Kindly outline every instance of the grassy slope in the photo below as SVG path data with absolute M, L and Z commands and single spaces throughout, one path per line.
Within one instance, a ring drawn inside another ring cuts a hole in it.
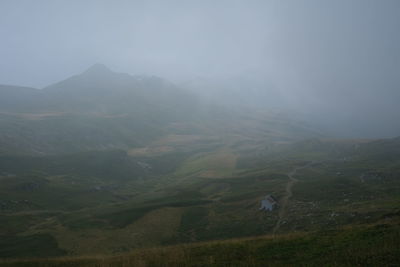
M 50 259 L 1 261 L 0 266 L 14 267 L 21 266 L 53 266 L 57 267 L 66 266 L 96 266 L 100 267 L 125 266 L 295 266 L 396 266 L 400 261 L 400 246 L 398 241 L 400 237 L 400 225 L 398 220 L 386 220 L 386 223 L 342 228 L 334 230 L 273 236 L 264 236 L 252 238 L 229 240 L 147 249 L 138 249 L 126 254 L 112 257 L 104 257 L 100 256 Z
M 299 172 L 296 178 L 300 181 L 293 187 L 293 195 L 288 204 L 288 215 L 280 228 L 280 233 L 299 231 L 314 231 L 344 225 L 378 221 L 398 211 L 399 184 L 396 161 L 388 164 L 375 158 L 372 164 L 370 160 L 376 149 L 361 148 L 363 153 L 356 153 L 347 145 L 314 141 L 296 145 L 295 154 L 289 148 L 266 156 L 258 155 L 254 165 L 248 167 L 251 157 L 243 157 L 244 151 L 227 146 L 198 142 L 192 152 L 188 142 L 176 143 L 180 139 L 175 136 L 154 146 L 172 147 L 166 151 L 154 149 L 135 151 L 131 156 L 134 160 L 157 166 L 155 170 L 147 170 L 146 179 L 124 179 L 117 181 L 103 177 L 68 176 L 48 176 L 42 184 L 43 177 L 37 177 L 38 188 L 29 186 L 19 177 L 2 177 L 9 185 L 3 183 L 4 195 L 8 197 L 6 204 L 7 208 L 1 215 L 1 232 L 2 236 L 32 237 L 38 234 L 52 236 L 57 242 L 43 239 L 43 249 L 51 243 L 54 251 L 66 251 L 74 255 L 84 255 L 100 253 L 109 254 L 127 251 L 135 248 L 261 235 L 270 234 L 277 220 L 278 211 L 267 213 L 258 211 L 260 199 L 269 192 L 279 199 L 283 197 L 289 171 L 311 160 L 320 160 L 321 162 Z M 359 178 L 362 173 L 377 170 L 387 175 L 381 180 L 369 180 L 363 183 Z M 27 199 L 38 206 L 21 207 L 25 202 L 12 203 L 20 195 L 21 200 Z M 18 243 L 13 255 L 3 255 L 7 257 L 22 257 L 25 248 L 18 249 Z M 204 175 L 201 169 L 209 166 L 215 175 Z M 345 161 L 337 161 L 345 155 L 352 155 Z M 55 198 L 60 192 L 68 198 Z M 101 185 L 100 190 L 92 190 Z

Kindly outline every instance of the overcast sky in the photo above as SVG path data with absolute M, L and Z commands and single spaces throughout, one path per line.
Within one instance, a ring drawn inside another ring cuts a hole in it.
M 228 77 L 246 74 L 266 80 L 294 102 L 300 105 L 313 105 L 311 111 L 316 112 L 321 108 L 321 114 L 336 114 L 335 118 L 345 119 L 350 113 L 348 121 L 368 119 L 375 124 L 371 127 L 386 127 L 393 134 L 400 129 L 398 121 L 400 92 L 400 0 L 274 0 L 214 0 L 188 1 L 162 0 L 158 1 L 88 0 L 0 0 L 0 84 L 9 84 L 42 87 L 82 71 L 95 63 L 100 62 L 117 71 L 139 74 L 159 75 L 175 81 L 179 81 L 196 77 Z M 366 128 L 372 125 L 365 123 Z

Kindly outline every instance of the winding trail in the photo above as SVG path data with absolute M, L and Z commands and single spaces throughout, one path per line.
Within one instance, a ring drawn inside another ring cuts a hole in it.
M 285 194 L 281 201 L 280 208 L 278 216 L 278 220 L 276 224 L 273 229 L 273 234 L 275 234 L 279 229 L 282 223 L 282 222 L 286 215 L 287 211 L 287 205 L 289 201 L 289 200 L 292 196 L 292 189 L 295 183 L 299 182 L 298 181 L 294 176 L 295 176 L 298 170 L 306 168 L 315 162 L 311 162 L 302 166 L 294 168 L 294 169 L 287 174 L 289 180 L 285 188 Z

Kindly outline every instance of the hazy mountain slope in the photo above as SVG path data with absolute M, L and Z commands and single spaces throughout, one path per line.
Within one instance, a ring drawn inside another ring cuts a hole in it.
M 188 115 L 196 110 L 196 98 L 193 94 L 179 88 L 173 84 L 160 78 L 152 76 L 132 76 L 127 74 L 117 73 L 113 72 L 103 65 L 97 64 L 80 74 L 76 75 L 40 90 L 32 88 L 4 85 L 0 85 L 0 111 L 27 112 L 69 112 L 110 113 L 133 113 L 144 116 L 145 115 L 150 116 L 154 114 L 170 120 L 178 120 Z
M 45 114 L 41 113 L 29 114 L 6 114 L 8 115 L 0 114 L 0 152 L 10 154 L 46 154 L 69 153 L 88 150 L 121 149 L 140 146 L 165 133 L 162 123 L 157 123 L 143 119 L 134 115 L 115 116 L 82 114 L 62 113 Z
M 0 107 L 0 139 L 0 153 L 25 154 L 73 153 L 81 150 L 118 149 L 128 149 L 132 147 L 145 146 L 151 141 L 169 134 L 183 134 L 221 136 L 236 140 L 246 138 L 256 142 L 261 139 L 268 142 L 298 140 L 319 135 L 313 128 L 282 113 L 276 112 L 260 112 L 247 108 L 231 108 L 205 103 L 192 93 L 179 88 L 173 84 L 158 77 L 136 76 L 113 72 L 103 65 L 96 64 L 84 72 L 40 90 L 30 88 L 10 87 L 0 87 L 3 98 Z
M 197 106 L 196 97 L 157 77 L 135 77 L 125 74 L 115 73 L 100 65 L 95 65 L 84 72 L 41 90 L 9 86 L 0 87 L 0 139 L 0 153 L 32 153 L 36 154 L 47 153 L 66 153 L 83 150 L 114 148 L 127 148 L 142 145 L 156 137 L 164 134 L 170 123 L 183 122 L 187 121 L 197 113 Z
M 50 97 L 52 103 L 62 110 L 71 111 L 71 110 L 84 112 L 119 113 L 126 112 L 144 116 L 147 115 L 156 114 L 170 120 L 178 120 L 186 115 L 195 109 L 196 100 L 195 96 L 158 77 L 137 76 L 133 76 L 126 74 L 113 72 L 103 65 L 96 64 L 81 74 L 69 78 L 65 80 L 44 88 L 43 92 Z
M 29 112 L 36 109 L 41 107 L 45 102 L 45 97 L 42 91 L 34 88 L 16 86 L 8 85 L 0 85 L 0 112 Z

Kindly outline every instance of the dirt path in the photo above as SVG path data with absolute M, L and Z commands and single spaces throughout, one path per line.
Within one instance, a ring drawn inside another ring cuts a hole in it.
M 292 171 L 287 174 L 289 180 L 287 184 L 286 183 L 285 194 L 280 204 L 280 208 L 278 216 L 278 220 L 276 224 L 273 229 L 273 234 L 275 234 L 279 229 L 282 223 L 282 222 L 286 215 L 287 209 L 287 205 L 292 195 L 292 189 L 294 185 L 298 180 L 294 177 L 296 174 L 298 170 L 305 168 L 313 164 L 313 161 L 302 166 L 294 168 Z

